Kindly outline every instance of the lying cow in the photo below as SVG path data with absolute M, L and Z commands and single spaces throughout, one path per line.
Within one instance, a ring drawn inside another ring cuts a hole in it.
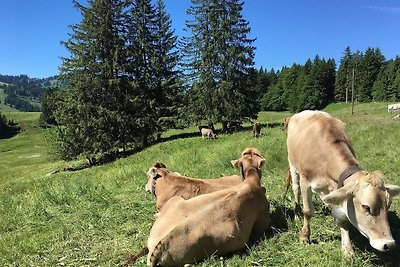
M 299 205 L 299 197 L 301 192 L 303 203 L 304 224 L 300 234 L 300 241 L 308 243 L 310 239 L 310 222 L 314 209 L 311 197 L 313 191 L 317 193 L 325 203 L 333 207 L 332 213 L 336 222 L 341 229 L 342 251 L 345 256 L 352 256 L 354 252 L 351 244 L 348 230 L 349 222 L 355 226 L 362 234 L 368 238 L 372 247 L 383 252 L 391 250 L 395 247 L 395 241 L 392 236 L 388 221 L 387 213 L 391 202 L 391 197 L 398 195 L 400 191 L 400 187 L 392 185 L 385 185 L 382 174 L 378 171 L 370 172 L 363 170 L 359 167 L 345 129 L 345 124 L 338 119 L 334 118 L 325 112 L 317 111 L 304 111 L 291 117 L 288 128 L 287 145 L 291 179 L 295 200 L 295 207 Z
M 261 173 L 260 168 L 264 165 L 265 161 L 258 150 L 251 148 L 244 151 L 240 159 L 231 163 L 242 170 L 243 182 L 238 185 L 219 191 L 186 200 L 181 197 L 173 197 L 166 204 L 152 227 L 148 241 L 148 252 L 147 262 L 148 266 L 182 266 L 188 263 L 195 263 L 213 255 L 224 255 L 245 249 L 250 237 L 255 238 L 265 232 L 270 225 L 269 204 L 265 195 L 266 190 L 260 185 Z
M 259 137 L 261 133 L 261 123 L 257 122 L 255 123 L 254 123 L 252 128 L 253 136 L 255 137 Z
M 179 196 L 185 199 L 188 199 L 199 195 L 224 189 L 242 182 L 242 177 L 236 175 L 226 176 L 214 179 L 198 179 L 186 177 L 174 172 L 170 172 L 163 163 L 156 163 L 151 167 L 150 167 L 147 173 L 148 181 L 146 185 L 146 191 L 151 191 L 156 198 L 156 208 L 159 212 L 168 200 L 174 196 Z
M 202 128 L 201 130 L 201 134 L 203 138 L 208 137 L 206 138 L 212 139 L 216 139 L 217 137 L 217 136 L 212 129 L 206 128 Z

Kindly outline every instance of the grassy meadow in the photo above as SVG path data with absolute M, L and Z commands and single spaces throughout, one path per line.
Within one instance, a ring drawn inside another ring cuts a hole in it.
M 77 163 L 60 161 L 50 154 L 45 130 L 37 127 L 39 113 L 2 112 L 9 118 L 19 123 L 23 129 L 19 134 L 9 139 L 0 139 L 0 266 L 117 266 L 124 262 L 127 256 L 139 252 L 146 244 L 155 211 L 154 197 L 144 190 L 147 169 L 156 161 L 163 161 L 169 169 L 194 177 L 215 177 L 240 173 L 230 165 L 230 160 L 237 159 L 245 148 L 253 146 L 261 150 L 267 161 L 263 172 L 262 183 L 266 188 L 271 205 L 272 229 L 255 244 L 250 245 L 247 250 L 228 257 L 215 257 L 193 266 L 398 266 L 400 259 L 400 248 L 386 254 L 373 250 L 364 237 L 356 231 L 351 232 L 356 256 L 349 260 L 342 257 L 341 251 L 340 230 L 334 224 L 329 212 L 315 196 L 316 213 L 311 222 L 311 245 L 302 245 L 298 240 L 298 234 L 302 226 L 302 221 L 293 221 L 292 191 L 283 199 L 284 183 L 287 167 L 286 136 L 282 129 L 282 119 L 290 113 L 264 112 L 259 113 L 259 121 L 266 125 L 262 130 L 262 137 L 254 139 L 249 128 L 230 135 L 220 135 L 217 140 L 208 140 L 194 134 L 196 127 L 164 133 L 165 141 L 145 149 L 133 155 L 105 165 L 73 172 L 53 172 Z M 399 168 L 400 122 L 392 120 L 393 114 L 387 113 L 387 103 L 356 104 L 353 116 L 350 104 L 336 104 L 328 106 L 325 110 L 344 121 L 361 167 L 371 171 L 379 169 L 385 174 L 387 182 L 400 185 Z M 400 199 L 394 199 L 388 215 L 394 237 L 400 246 Z M 146 258 L 142 257 L 134 266 L 145 266 Z

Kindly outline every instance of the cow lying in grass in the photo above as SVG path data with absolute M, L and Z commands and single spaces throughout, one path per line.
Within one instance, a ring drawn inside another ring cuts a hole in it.
M 147 175 L 148 181 L 146 185 L 146 191 L 151 191 L 156 198 L 156 208 L 159 212 L 167 201 L 174 196 L 179 196 L 185 199 L 188 199 L 203 194 L 213 192 L 224 189 L 231 186 L 236 185 L 242 182 L 242 177 L 235 175 L 228 176 L 212 179 L 197 179 L 183 176 L 178 173 L 169 171 L 163 163 L 158 162 L 148 169 Z
M 251 235 L 257 237 L 266 231 L 270 224 L 269 205 L 265 195 L 266 191 L 260 184 L 261 174 L 260 168 L 264 165 L 265 161 L 258 150 L 251 148 L 244 151 L 240 159 L 232 162 L 234 166 L 241 169 L 244 180 L 239 184 L 226 189 L 192 198 L 188 200 L 178 196 L 170 199 L 166 204 L 152 227 L 148 241 L 148 252 L 147 265 L 152 266 L 181 266 L 188 263 L 194 263 L 214 255 L 224 255 L 244 249 L 249 241 Z
M 371 246 L 380 251 L 385 252 L 395 248 L 395 241 L 392 236 L 387 214 L 391 202 L 391 198 L 400 194 L 400 186 L 384 184 L 383 174 L 378 171 L 370 172 L 363 170 L 359 167 L 345 129 L 344 123 L 325 112 L 317 111 L 304 111 L 291 117 L 288 127 L 287 146 L 290 171 L 295 200 L 295 208 L 299 207 L 299 198 L 301 193 L 303 204 L 304 223 L 300 235 L 300 241 L 310 243 L 310 221 L 314 211 L 312 200 L 312 192 L 318 193 L 324 203 L 332 206 L 334 218 L 341 229 L 342 249 L 344 256 L 350 256 L 354 254 L 349 235 L 349 223 L 355 226 L 364 236 L 368 238 Z

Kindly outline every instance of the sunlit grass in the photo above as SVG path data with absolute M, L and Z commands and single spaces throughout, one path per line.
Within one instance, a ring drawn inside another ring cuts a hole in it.
M 179 131 L 170 131 L 164 135 L 169 141 L 157 144 L 129 157 L 101 166 L 74 172 L 64 172 L 48 175 L 52 170 L 59 169 L 71 163 L 59 161 L 48 155 L 43 129 L 36 127 L 39 113 L 10 113 L 5 115 L 24 125 L 24 130 L 13 138 L 0 141 L 0 266 L 118 266 L 131 253 L 136 253 L 144 247 L 154 218 L 155 208 L 153 197 L 144 191 L 146 181 L 145 172 L 154 161 L 162 161 L 172 170 L 194 177 L 214 177 L 239 173 L 230 166 L 230 160 L 238 158 L 244 148 L 254 146 L 262 151 L 267 161 L 261 182 L 266 188 L 273 215 L 273 231 L 246 251 L 227 257 L 216 257 L 195 266 L 371 266 L 382 265 L 395 266 L 400 260 L 400 249 L 384 255 L 372 250 L 363 237 L 354 231 L 352 235 L 357 255 L 351 260 L 343 259 L 340 248 L 340 231 L 334 224 L 328 211 L 317 197 L 313 197 L 317 212 L 311 223 L 311 245 L 301 245 L 297 239 L 302 222 L 284 218 L 292 211 L 292 193 L 288 194 L 287 200 L 282 197 L 287 166 L 286 137 L 280 124 L 284 116 L 291 113 L 261 112 L 258 121 L 270 126 L 262 128 L 262 136 L 256 140 L 248 129 L 229 135 L 220 135 L 217 140 L 202 139 L 196 127 Z M 368 170 L 381 169 L 389 182 L 400 184 L 399 167 L 400 160 L 398 151 L 400 123 L 392 120 L 393 114 L 387 114 L 385 103 L 356 104 L 353 116 L 349 104 L 337 104 L 329 106 L 327 110 L 341 119 L 347 124 L 348 131 L 361 166 Z M 394 199 L 389 217 L 395 239 L 400 240 L 400 201 Z M 195 133 L 191 137 L 175 139 L 176 135 Z M 145 258 L 141 258 L 135 266 L 145 266 Z M 289 226 L 286 230 L 281 220 Z

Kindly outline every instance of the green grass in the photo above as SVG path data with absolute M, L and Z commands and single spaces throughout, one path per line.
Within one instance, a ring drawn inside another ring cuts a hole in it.
M 217 140 L 202 139 L 198 136 L 173 139 L 179 134 L 197 132 L 196 128 L 168 132 L 163 135 L 168 141 L 150 147 L 136 154 L 105 165 L 74 172 L 64 172 L 48 175 L 52 171 L 73 163 L 59 161 L 49 155 L 44 130 L 36 126 L 39 113 L 9 113 L 4 114 L 20 123 L 24 130 L 13 138 L 0 141 L 0 266 L 118 266 L 131 253 L 136 253 L 146 245 L 148 235 L 153 222 L 155 207 L 153 197 L 144 191 L 147 170 L 154 161 L 162 161 L 172 170 L 194 177 L 215 177 L 237 173 L 230 165 L 230 160 L 237 159 L 244 148 L 254 146 L 262 151 L 267 160 L 261 183 L 266 187 L 273 217 L 273 231 L 247 250 L 229 257 L 215 257 L 195 266 L 374 266 L 378 265 L 395 266 L 400 260 L 400 248 L 389 254 L 382 254 L 372 250 L 358 232 L 352 233 L 356 255 L 352 260 L 343 259 L 340 248 L 340 230 L 333 224 L 331 216 L 315 196 L 316 213 L 311 222 L 311 245 L 301 245 L 297 235 L 303 223 L 285 218 L 285 214 L 292 211 L 292 193 L 284 200 L 282 196 L 287 166 L 285 135 L 278 123 L 290 113 L 260 112 L 259 121 L 270 126 L 262 129 L 262 136 L 256 140 L 249 129 L 230 135 L 220 135 Z M 347 123 L 348 131 L 361 166 L 368 170 L 380 169 L 386 176 L 388 182 L 400 185 L 398 152 L 400 123 L 392 120 L 393 114 L 386 113 L 386 103 L 356 104 L 353 116 L 350 104 L 337 104 L 329 106 L 327 110 Z M 400 201 L 394 198 L 389 215 L 393 235 L 399 244 L 400 237 Z M 145 258 L 141 258 L 135 266 L 145 266 Z M 287 229 L 281 227 L 282 221 L 287 223 Z

